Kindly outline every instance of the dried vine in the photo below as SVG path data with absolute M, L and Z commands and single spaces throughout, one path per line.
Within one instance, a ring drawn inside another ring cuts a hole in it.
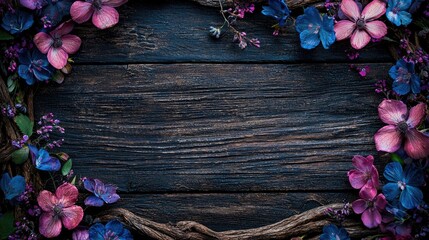
M 104 213 L 99 217 L 103 221 L 107 221 L 113 219 L 119 219 L 142 236 L 147 236 L 159 240 L 185 239 L 204 240 L 222 239 L 223 240 L 233 240 L 237 239 L 246 240 L 287 239 L 298 237 L 305 237 L 305 239 L 316 239 L 322 230 L 323 226 L 330 223 L 330 219 L 326 214 L 326 210 L 330 208 L 341 208 L 344 204 L 337 203 L 322 206 L 290 217 L 279 222 L 269 225 L 252 229 L 238 230 L 232 230 L 217 232 L 199 223 L 191 221 L 182 221 L 175 224 L 164 224 L 155 222 L 139 216 L 125 209 L 114 209 Z M 354 221 L 352 218 L 343 223 L 352 238 L 361 238 L 376 233 L 366 228 L 358 221 Z

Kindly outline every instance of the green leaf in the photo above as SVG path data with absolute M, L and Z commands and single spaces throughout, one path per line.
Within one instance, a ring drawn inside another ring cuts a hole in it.
M 0 29 L 0 41 L 5 41 L 12 40 L 15 38 L 12 35 L 2 29 Z
M 7 85 L 9 93 L 13 92 L 16 88 L 17 87 L 17 83 L 14 79 L 13 76 L 10 76 L 7 80 Z
M 65 176 L 71 171 L 72 167 L 72 159 L 69 159 L 63 166 L 61 170 L 62 175 Z
M 29 137 L 32 135 L 33 131 L 33 127 L 34 123 L 25 115 L 21 114 L 18 114 L 14 119 L 19 128 L 23 134 L 28 135 Z
M 71 182 L 72 185 L 76 185 L 76 177 L 75 175 Z
M 14 216 L 12 211 L 8 211 L 10 212 L 7 212 L 0 217 L 0 239 L 7 239 L 9 235 L 13 233 L 14 231 Z
M 392 154 L 391 155 L 391 160 L 394 162 L 399 162 L 402 166 L 404 163 L 404 162 L 402 158 L 398 155 L 394 153 Z
M 16 164 L 21 164 L 25 162 L 28 158 L 29 152 L 29 148 L 26 146 L 25 146 L 22 148 L 17 150 L 12 153 L 12 161 Z

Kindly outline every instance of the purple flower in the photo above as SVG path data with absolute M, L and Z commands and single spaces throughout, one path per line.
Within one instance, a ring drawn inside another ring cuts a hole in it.
M 429 137 L 416 129 L 422 122 L 426 114 L 426 103 L 420 103 L 412 108 L 408 111 L 406 104 L 401 101 L 395 100 L 384 100 L 379 106 L 378 109 L 379 116 L 382 121 L 388 125 L 383 127 L 375 134 L 374 138 L 377 150 L 392 153 L 397 151 L 401 146 L 404 141 L 404 150 L 412 159 L 418 159 L 426 157 L 429 155 Z
M 372 155 L 365 157 L 359 155 L 353 156 L 353 166 L 357 169 L 353 169 L 348 172 L 349 181 L 352 187 L 356 189 L 360 189 L 360 195 L 364 192 L 372 198 L 376 195 L 379 184 L 379 174 L 375 166 L 373 165 L 374 159 Z
M 120 198 L 120 196 L 116 193 L 117 187 L 114 186 L 110 184 L 105 184 L 98 179 L 84 178 L 83 177 L 84 188 L 95 195 L 88 196 L 84 201 L 85 205 L 99 207 L 104 205 L 104 203 L 111 204 L 117 202 Z
M 364 191 L 359 194 L 361 198 L 353 202 L 352 205 L 353 211 L 357 214 L 362 214 L 361 219 L 364 225 L 369 228 L 374 228 L 380 225 L 382 221 L 382 217 L 380 212 L 386 207 L 387 203 L 384 195 L 380 194 L 375 197 L 371 195 Z
M 75 229 L 72 234 L 72 239 L 75 240 L 89 240 L 89 232 L 87 228 L 81 227 L 79 227 Z

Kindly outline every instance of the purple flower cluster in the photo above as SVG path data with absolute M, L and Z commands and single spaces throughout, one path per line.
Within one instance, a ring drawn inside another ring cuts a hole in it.
M 16 140 L 12 140 L 12 144 L 15 148 L 20 149 L 27 143 L 29 139 L 28 135 L 25 135 L 21 138 L 23 139 Z
M 16 108 L 15 108 L 8 104 L 9 105 L 3 106 L 1 108 L 1 114 L 6 117 L 10 118 L 14 118 L 16 114 Z
M 38 122 L 38 125 L 41 127 L 35 132 L 39 135 L 39 139 L 45 141 L 48 148 L 52 149 L 56 147 L 61 147 L 64 141 L 64 139 L 62 138 L 58 140 L 51 140 L 51 133 L 57 132 L 56 133 L 64 134 L 65 133 L 65 129 L 59 125 L 61 121 L 55 118 L 53 113 L 49 113 L 47 114 L 42 116 Z
M 8 240 L 37 240 L 42 238 L 35 231 L 35 227 L 34 222 L 30 221 L 25 217 L 19 221 L 18 220 L 15 224 L 15 231 L 13 234 L 9 235 Z

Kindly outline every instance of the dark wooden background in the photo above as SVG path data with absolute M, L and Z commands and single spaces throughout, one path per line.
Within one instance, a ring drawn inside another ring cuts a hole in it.
M 36 101 L 37 115 L 51 111 L 62 120 L 66 131 L 64 149 L 74 158 L 75 171 L 82 176 L 95 177 L 118 185 L 123 199 L 115 206 L 126 207 L 151 219 L 162 222 L 189 220 L 198 221 L 216 230 L 236 229 L 263 226 L 322 204 L 353 200 L 357 193 L 348 186 L 346 173 L 351 167 L 351 158 L 356 154 L 376 154 L 372 139 L 373 134 L 380 126 L 376 112 L 380 99 L 373 91 L 374 78 L 384 78 L 393 61 L 383 46 L 368 47 L 362 52 L 358 65 L 371 65 L 370 77 L 364 80 L 348 68 L 350 64 L 343 52 L 350 46 L 348 42 L 336 44 L 329 51 L 320 47 L 310 52 L 300 48 L 298 34 L 291 27 L 285 37 L 272 37 L 270 27 L 274 22 L 258 13 L 241 23 L 241 28 L 262 41 L 262 47 L 241 50 L 227 38 L 217 42 L 208 36 L 208 26 L 220 23 L 222 19 L 217 10 L 185 1 L 152 0 L 148 1 L 134 1 L 121 8 L 121 21 L 115 28 L 104 31 L 97 30 L 89 24 L 77 28 L 75 32 L 83 39 L 82 49 L 74 58 L 74 73 L 61 85 L 51 84 L 38 90 Z

